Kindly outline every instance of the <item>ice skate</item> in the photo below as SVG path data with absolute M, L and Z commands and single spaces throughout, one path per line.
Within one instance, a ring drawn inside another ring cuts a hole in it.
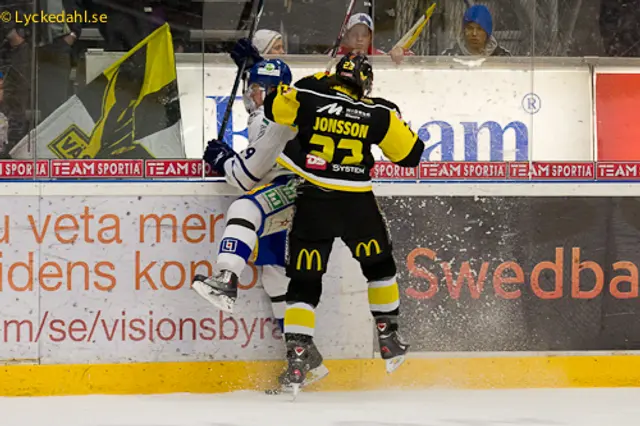
M 314 383 L 318 382 L 329 374 L 328 368 L 323 363 L 321 365 L 308 371 L 305 379 L 300 386 L 300 389 L 307 387 Z M 293 393 L 294 391 L 293 386 L 286 380 L 286 369 L 278 378 L 279 387 L 266 390 L 265 393 L 271 395 L 278 395 L 284 393 Z
M 299 388 L 304 388 L 322 379 L 328 375 L 329 371 L 327 367 L 323 363 L 323 358 L 319 351 L 312 341 L 308 347 L 309 356 L 308 361 L 310 369 L 306 374 L 306 376 Z M 291 393 L 294 390 L 287 373 L 289 369 L 287 368 L 278 378 L 279 388 L 268 390 L 265 392 L 269 394 Z
M 324 364 L 320 364 L 320 365 L 316 367 L 311 369 L 307 374 L 305 379 L 302 385 L 302 388 L 307 387 L 314 383 L 319 381 L 325 377 L 329 374 L 329 370 Z
M 317 357 L 319 354 L 310 336 L 297 335 L 293 335 L 287 343 L 287 359 L 288 365 L 286 370 L 280 378 L 281 386 L 290 388 L 295 399 L 303 385 L 308 373 L 311 369 L 311 364 L 318 361 Z M 323 361 L 320 356 L 320 363 Z
M 238 295 L 238 278 L 236 274 L 227 270 L 222 270 L 219 274 L 209 277 L 202 275 L 196 275 L 193 280 L 192 287 L 200 296 L 221 310 L 229 313 L 233 313 L 233 308 Z
M 408 351 L 409 345 L 402 341 L 398 333 L 398 326 L 395 318 L 387 317 L 375 317 L 381 356 L 385 361 L 387 373 L 393 373 L 405 360 L 405 356 Z

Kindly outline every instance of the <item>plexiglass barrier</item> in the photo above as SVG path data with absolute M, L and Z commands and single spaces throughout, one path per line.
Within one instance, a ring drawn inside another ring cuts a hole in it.
M 625 11 L 624 2 L 607 0 L 537 0 L 470 2 L 458 0 L 379 0 L 357 2 L 338 52 L 362 49 L 373 57 L 375 79 L 373 95 L 386 97 L 399 105 L 404 117 L 426 143 L 424 162 L 496 162 L 511 170 L 507 162 L 585 162 L 635 159 L 627 146 L 618 146 L 619 139 L 634 137 L 634 119 L 628 115 L 640 93 L 636 94 L 636 60 L 609 57 L 635 57 L 637 24 Z M 200 160 L 207 141 L 218 136 L 240 150 L 246 143 L 246 118 L 241 89 L 237 91 L 229 125 L 222 136 L 219 126 L 230 99 L 237 68 L 227 55 L 237 39 L 247 36 L 256 11 L 253 1 L 176 0 L 168 1 L 68 0 L 12 1 L 3 3 L 0 18 L 3 37 L 0 142 L 4 178 L 60 178 L 71 172 L 75 160 L 88 160 L 85 170 L 74 176 L 80 178 L 147 178 L 170 163 L 161 160 L 193 160 L 180 163 L 185 178 L 207 175 Z M 349 4 L 346 0 L 267 1 L 253 42 L 263 56 L 284 58 L 292 68 L 294 81 L 325 68 Z M 433 13 L 409 50 L 395 45 L 433 5 Z M 388 169 L 381 154 L 376 158 Z

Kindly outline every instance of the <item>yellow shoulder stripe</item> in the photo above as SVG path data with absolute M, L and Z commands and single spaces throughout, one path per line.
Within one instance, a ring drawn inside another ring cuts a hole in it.
M 389 124 L 387 132 L 383 139 L 378 145 L 388 159 L 393 162 L 398 162 L 406 158 L 412 150 L 418 138 L 417 134 L 414 133 L 404 121 L 400 119 L 395 111 L 389 111 Z
M 271 107 L 271 111 L 273 119 L 276 123 L 289 126 L 294 128 L 297 117 L 300 104 L 297 98 L 298 93 L 296 89 L 293 87 L 282 84 L 277 87 L 278 94 L 275 97 Z

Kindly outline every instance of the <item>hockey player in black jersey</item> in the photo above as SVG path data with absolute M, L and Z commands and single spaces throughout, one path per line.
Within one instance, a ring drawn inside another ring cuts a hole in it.
M 294 217 L 288 243 L 287 274 L 291 279 L 286 297 L 287 305 L 284 323 L 288 365 L 287 378 L 294 385 L 302 383 L 309 368 L 315 324 L 315 309 L 319 302 L 322 289 L 322 278 L 325 273 L 334 238 L 341 238 L 359 263 L 368 283 L 369 304 L 376 325 L 382 358 L 386 361 L 387 371 L 392 372 L 403 362 L 408 346 L 398 336 L 399 293 L 396 277 L 396 266 L 386 225 L 373 194 L 370 172 L 374 164 L 371 146 L 378 145 L 388 159 L 401 166 L 414 167 L 419 163 L 425 145 L 400 117 L 397 106 L 389 101 L 367 97 L 373 83 L 373 72 L 367 56 L 350 53 L 341 59 L 333 75 L 318 74 L 301 79 L 292 86 L 280 85 L 278 90 L 265 99 L 265 117 L 269 120 L 297 131 L 297 142 L 289 142 L 277 162 L 305 180 L 298 188 Z

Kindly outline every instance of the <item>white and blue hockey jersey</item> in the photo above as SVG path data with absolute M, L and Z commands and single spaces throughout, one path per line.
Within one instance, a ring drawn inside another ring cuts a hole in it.
M 264 185 L 272 181 L 279 176 L 292 174 L 289 170 L 277 165 L 276 161 L 289 141 L 295 137 L 296 132 L 290 128 L 273 123 L 265 118 L 263 107 L 259 107 L 248 118 L 248 146 L 234 157 L 224 163 L 226 182 L 246 192 L 256 187 Z

